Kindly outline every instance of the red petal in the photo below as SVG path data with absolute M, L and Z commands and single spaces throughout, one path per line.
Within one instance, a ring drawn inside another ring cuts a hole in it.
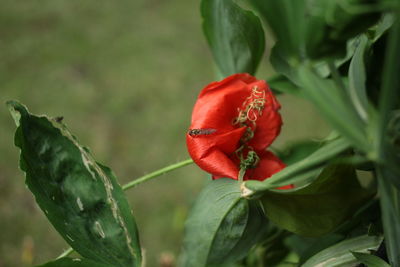
M 257 153 L 261 153 L 263 157 L 260 167 L 262 171 L 262 177 L 256 168 L 253 173 L 257 174 L 258 180 L 262 180 L 283 168 L 279 163 L 281 163 L 274 155 L 270 156 L 267 152 L 263 152 L 272 142 L 279 133 L 282 122 L 278 110 L 280 106 L 265 81 L 259 80 L 252 76 L 244 73 L 232 75 L 221 81 L 211 83 L 202 90 L 194 107 L 190 129 L 192 130 L 187 136 L 187 144 L 189 153 L 195 162 L 204 170 L 212 174 L 215 178 L 222 177 L 226 177 L 237 179 L 239 170 L 238 168 L 239 164 L 235 152 L 240 147 L 240 141 L 245 131 L 245 127 L 238 128 L 239 126 L 233 124 L 234 119 L 239 115 L 239 111 L 244 109 L 243 103 L 248 104 L 252 96 L 254 87 L 265 93 L 265 105 L 262 111 L 262 116 L 257 113 L 256 125 L 254 135 L 247 145 L 251 146 Z M 254 179 L 252 174 L 249 179 Z M 253 125 L 249 122 L 249 126 Z
M 247 74 L 237 74 L 228 77 L 222 81 L 212 83 L 203 89 L 199 96 L 192 113 L 192 120 L 190 128 L 193 129 L 200 129 L 209 128 L 216 129 L 220 132 L 230 131 L 238 127 L 232 124 L 233 120 L 238 116 L 238 110 L 246 99 L 251 94 L 252 86 L 248 83 L 256 81 L 255 78 Z
M 205 171 L 215 175 L 237 179 L 237 177 L 239 170 L 237 166 L 230 158 L 234 153 L 238 147 L 238 144 L 246 128 L 238 128 L 229 132 L 218 134 L 218 132 L 212 133 L 214 134 L 193 136 L 187 134 L 186 139 L 188 150 L 190 155 L 196 164 Z
M 260 157 L 260 161 L 257 167 L 253 169 L 250 169 L 246 171 L 245 180 L 257 180 L 262 181 L 268 178 L 274 174 L 285 168 L 286 166 L 280 159 L 271 152 L 269 151 L 264 151 L 262 152 L 258 152 L 258 156 Z

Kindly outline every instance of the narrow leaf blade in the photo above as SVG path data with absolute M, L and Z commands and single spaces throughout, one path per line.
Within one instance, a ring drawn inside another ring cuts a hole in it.
M 390 267 L 390 265 L 386 262 L 380 258 L 376 256 L 369 254 L 357 252 L 352 252 L 353 256 L 357 259 L 364 264 L 369 267 Z

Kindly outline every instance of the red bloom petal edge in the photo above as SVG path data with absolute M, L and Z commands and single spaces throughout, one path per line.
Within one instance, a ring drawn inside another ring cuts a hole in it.
M 246 73 L 232 75 L 218 82 L 212 82 L 201 91 L 193 109 L 192 118 L 190 128 L 186 136 L 186 140 L 189 153 L 194 161 L 199 167 L 213 175 L 214 179 L 225 177 L 234 179 L 255 180 L 264 180 L 285 167 L 284 163 L 272 153 L 266 150 L 279 134 L 281 129 L 282 121 L 279 111 L 280 105 L 265 81 L 259 80 Z M 244 170 L 240 178 L 241 170 Z

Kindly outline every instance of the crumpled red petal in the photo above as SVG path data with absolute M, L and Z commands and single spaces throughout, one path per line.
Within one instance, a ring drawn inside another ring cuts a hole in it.
M 239 116 L 240 110 L 244 110 L 255 88 L 262 93 L 261 99 L 265 99 L 261 113 L 254 111 L 256 120 L 253 128 L 254 136 L 247 144 L 260 158 L 259 164 L 256 168 L 247 170 L 244 179 L 263 180 L 280 170 L 285 166 L 278 158 L 266 149 L 274 140 L 280 132 L 282 121 L 279 111 L 280 105 L 264 80 L 258 80 L 247 73 L 232 75 L 221 81 L 211 83 L 202 90 L 194 107 L 190 128 L 186 138 L 188 150 L 193 160 L 204 170 L 212 174 L 214 178 L 226 177 L 234 179 L 238 179 L 239 167 L 239 159 L 235 153 L 239 148 L 246 129 L 242 124 L 234 124 L 234 120 Z
M 256 150 L 262 150 L 269 146 L 280 132 L 282 122 L 280 114 L 278 112 L 280 106 L 265 81 L 261 80 L 257 80 L 249 74 L 244 73 L 232 75 L 225 79 L 219 82 L 214 82 L 205 87 L 201 92 L 195 105 L 192 114 L 192 119 L 190 129 L 216 129 L 219 133 L 223 133 L 234 130 L 237 126 L 233 125 L 233 121 L 238 115 L 238 111 L 247 98 L 251 95 L 253 89 L 255 85 L 261 90 L 266 91 L 266 106 L 262 114 L 257 120 L 257 128 L 253 138 L 249 144 Z

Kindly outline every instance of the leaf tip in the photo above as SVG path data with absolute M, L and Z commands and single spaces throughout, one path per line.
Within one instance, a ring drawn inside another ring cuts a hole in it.
M 6 104 L 14 120 L 16 125 L 19 126 L 20 122 L 21 115 L 27 115 L 28 113 L 28 111 L 26 107 L 22 104 L 15 100 L 10 100 L 6 102 Z

